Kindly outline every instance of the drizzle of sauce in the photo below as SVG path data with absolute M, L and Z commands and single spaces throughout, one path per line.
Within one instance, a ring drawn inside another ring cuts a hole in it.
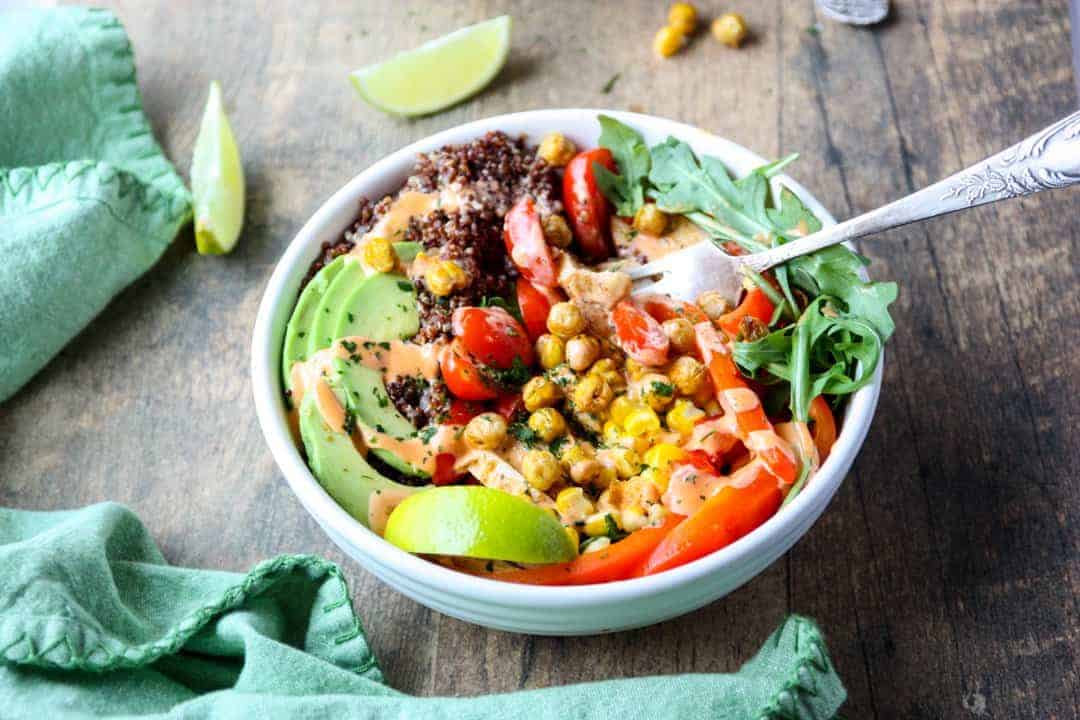
M 358 239 L 350 254 L 362 257 L 364 247 L 372 238 L 381 237 L 393 242 L 403 241 L 410 222 L 415 217 L 422 217 L 437 209 L 452 211 L 457 209 L 466 201 L 460 188 L 450 185 L 437 192 L 426 193 L 418 191 L 406 190 L 399 193 L 386 212 L 365 235 Z
M 671 253 L 685 248 L 707 239 L 707 234 L 691 221 L 680 215 L 675 215 L 670 218 L 668 230 L 660 236 L 634 230 L 630 223 L 618 217 L 613 217 L 611 221 L 612 234 L 620 255 L 630 254 L 631 256 L 644 257 L 646 262 L 657 260 Z
M 388 519 L 393 510 L 407 497 L 412 494 L 411 490 L 395 488 L 386 488 L 370 494 L 368 508 L 368 527 L 374 532 L 380 536 L 384 535 Z

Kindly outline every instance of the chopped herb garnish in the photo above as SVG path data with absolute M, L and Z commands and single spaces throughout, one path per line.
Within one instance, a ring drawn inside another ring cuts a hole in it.
M 350 353 L 355 353 L 357 346 L 355 342 L 347 340 L 342 340 L 341 345 Z
M 550 442 L 549 448 L 552 453 L 557 456 L 559 455 L 563 446 L 570 440 L 565 436 L 561 436 Z
M 437 432 L 439 427 L 435 425 L 429 425 L 418 431 L 418 436 L 424 444 L 428 444 Z
M 653 393 L 661 397 L 672 397 L 674 394 L 674 389 L 672 385 L 664 382 L 654 381 L 651 386 Z
M 385 350 L 390 350 L 391 346 L 390 342 L 383 341 L 378 343 L 379 347 Z
M 515 437 L 527 447 L 532 448 L 539 440 L 539 436 L 534 430 L 524 423 L 517 422 L 509 425 L 508 432 Z
M 345 412 L 345 417 L 343 425 L 343 432 L 350 435 L 356 430 L 356 417 L 351 411 L 347 410 Z
M 398 281 L 397 284 L 400 289 L 407 292 L 411 292 L 415 289 L 411 282 L 405 281 Z
M 355 319 L 355 317 L 353 313 L 349 312 L 347 314 L 348 322 L 350 323 L 354 323 Z
M 523 385 L 530 379 L 531 375 L 529 368 L 524 364 L 520 357 L 515 357 L 512 366 L 506 369 L 501 369 L 483 365 L 479 366 L 482 376 L 492 384 L 505 388 L 512 389 Z
M 621 73 L 618 72 L 613 75 L 610 78 L 603 86 L 601 90 L 604 94 L 610 93 L 621 76 Z

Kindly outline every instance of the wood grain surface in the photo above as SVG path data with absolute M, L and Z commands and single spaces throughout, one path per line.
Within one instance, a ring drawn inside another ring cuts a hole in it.
M 221 80 L 244 158 L 250 192 L 246 231 L 237 250 L 225 259 L 198 257 L 187 229 L 148 276 L 123 293 L 69 348 L 0 411 L 0 504 L 26 508 L 67 508 L 108 499 L 126 503 L 142 516 L 174 563 L 239 570 L 278 552 L 316 552 L 344 564 L 381 664 L 394 688 L 421 694 L 473 694 L 653 673 L 733 671 L 789 612 L 805 613 L 820 622 L 850 694 L 848 718 L 1074 718 L 1080 715 L 1077 645 L 1080 531 L 1080 394 L 1079 191 L 1062 191 L 980 209 L 888 234 L 863 244 L 876 278 L 897 278 L 902 288 L 878 414 L 854 469 L 825 515 L 789 554 L 739 591 L 693 614 L 646 630 L 581 639 L 534 638 L 489 631 L 438 615 L 387 589 L 339 552 L 297 502 L 274 465 L 256 424 L 248 375 L 248 347 L 258 300 L 276 260 L 305 219 L 338 187 L 377 158 L 415 139 L 474 118 L 533 108 L 580 106 L 638 110 L 691 122 L 769 156 L 800 151 L 793 173 L 840 218 L 871 209 L 1003 148 L 1076 108 L 1066 1 L 936 0 L 894 2 L 892 19 L 872 29 L 855 29 L 821 19 L 810 0 L 712 0 L 697 3 L 705 16 L 739 9 L 753 30 L 752 42 L 735 52 L 703 35 L 666 63 L 651 58 L 650 39 L 666 13 L 661 2 L 487 2 L 184 3 L 132 1 L 112 3 L 133 39 L 147 112 L 168 155 L 186 172 L 208 82 Z M 468 23 L 503 13 L 514 15 L 514 44 L 508 67 L 482 96 L 442 114 L 415 121 L 388 118 L 360 102 L 346 80 L 346 72 Z

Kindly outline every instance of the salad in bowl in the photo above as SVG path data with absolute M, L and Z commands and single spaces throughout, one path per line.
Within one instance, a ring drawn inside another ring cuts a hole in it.
M 745 278 L 737 298 L 710 291 L 690 301 L 637 291 L 625 270 L 704 241 L 731 253 L 752 252 L 814 232 L 822 221 L 777 175 L 794 157 L 763 165 L 736 178 L 724 163 L 674 136 L 650 146 L 634 125 L 600 113 L 597 146 L 580 148 L 557 127 L 548 128 L 534 147 L 527 138 L 497 130 L 419 153 L 405 182 L 388 195 L 360 198 L 354 221 L 336 241 L 324 242 L 295 295 L 280 343 L 280 383 L 293 435 L 318 483 L 351 517 L 402 550 L 461 573 L 515 584 L 572 585 L 607 583 L 660 574 L 717 552 L 763 525 L 812 484 L 842 430 L 845 402 L 876 378 L 883 346 L 893 329 L 887 306 L 896 296 L 895 284 L 866 281 L 863 257 L 840 245 Z

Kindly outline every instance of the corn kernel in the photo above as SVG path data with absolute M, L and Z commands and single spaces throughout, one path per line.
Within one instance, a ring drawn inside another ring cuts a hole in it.
M 660 428 L 659 418 L 654 410 L 648 407 L 640 407 L 631 411 L 626 417 L 623 423 L 624 428 L 628 434 L 635 438 L 641 438 L 652 433 L 657 432 Z
M 613 400 L 609 409 L 612 421 L 619 425 L 623 424 L 628 414 L 633 410 L 640 407 L 640 403 L 635 402 L 625 395 L 620 395 Z
M 542 376 L 537 376 L 528 381 L 522 390 L 522 397 L 526 410 L 532 413 L 541 408 L 554 406 L 562 396 L 561 388 L 555 383 Z
M 622 528 L 627 532 L 634 532 L 646 526 L 650 520 L 644 509 L 637 505 L 633 505 L 622 510 L 619 517 Z
M 543 218 L 541 222 L 544 238 L 547 243 L 558 248 L 566 248 L 572 243 L 572 233 L 566 221 L 561 215 L 551 214 Z
M 602 551 L 610 547 L 611 543 L 610 538 L 606 537 L 598 537 L 587 545 L 583 554 L 590 554 Z
M 635 229 L 639 231 L 650 235 L 659 236 L 663 235 L 667 228 L 668 224 L 668 216 L 653 203 L 645 203 L 638 209 L 633 218 L 632 224 Z
M 531 486 L 545 492 L 561 478 L 561 470 L 558 462 L 550 452 L 543 450 L 529 450 L 522 461 L 522 473 Z
M 640 471 L 641 459 L 635 449 L 624 447 L 609 448 L 608 455 L 613 461 L 613 468 L 619 477 L 623 479 L 627 479 L 636 475 Z
M 564 522 L 571 523 L 581 522 L 594 512 L 594 505 L 584 493 L 581 487 L 568 487 L 559 492 L 556 498 L 556 507 Z
M 468 277 L 456 262 L 449 260 L 435 262 L 425 272 L 425 282 L 431 292 L 438 296 L 447 296 L 455 289 L 467 285 Z
M 651 466 L 644 469 L 634 480 L 640 482 L 649 484 L 655 488 L 655 493 L 659 494 L 666 491 L 669 483 L 671 474 L 670 470 L 662 470 Z
M 705 412 L 687 400 L 678 400 L 666 416 L 667 427 L 671 430 L 677 432 L 684 437 L 690 436 L 696 423 L 705 416 Z
M 669 26 L 665 26 L 658 31 L 654 37 L 653 46 L 654 52 L 660 57 L 665 58 L 673 55 L 680 50 L 684 43 L 685 39 L 685 35 L 676 28 Z
M 551 132 L 544 136 L 538 149 L 538 155 L 550 165 L 557 167 L 565 166 L 573 157 L 577 151 L 575 144 L 559 132 Z
M 602 427 L 602 438 L 605 444 L 614 446 L 620 444 L 623 437 L 623 431 L 620 425 L 613 420 L 607 420 Z
M 647 367 L 628 357 L 625 363 L 625 367 L 627 374 L 631 380 L 637 380 L 650 371 Z
M 657 526 L 661 524 L 668 515 L 669 513 L 668 509 L 663 505 L 659 503 L 649 505 L 648 510 L 649 524 L 652 526 Z
M 744 17 L 737 13 L 726 13 L 713 21 L 711 28 L 712 33 L 717 40 L 730 47 L 739 48 L 747 36 L 748 32 Z
M 668 18 L 669 25 L 676 28 L 686 35 L 692 34 L 696 28 L 697 16 L 696 9 L 692 4 L 685 2 L 676 2 L 671 7 L 669 11 Z
M 594 454 L 590 445 L 574 442 L 576 443 L 564 445 L 560 450 L 559 460 L 568 471 L 574 464 L 585 460 L 593 459 Z
M 667 469 L 673 464 L 686 458 L 686 452 L 681 448 L 675 445 L 668 443 L 658 443 L 649 449 L 645 454 L 643 459 L 646 464 L 659 469 Z
M 388 273 L 394 270 L 397 263 L 397 257 L 392 245 L 386 238 L 376 237 L 367 241 L 363 248 L 363 260 L 365 264 L 380 273 Z
M 537 410 L 531 414 L 528 420 L 528 426 L 545 442 L 550 442 L 566 433 L 567 427 L 565 420 L 561 414 L 553 408 L 545 407 Z
M 611 528 L 611 523 L 615 524 L 616 529 L 620 528 L 616 515 L 609 513 L 594 513 L 586 519 L 583 530 L 586 535 L 590 537 L 596 537 L 607 536 Z
M 536 350 L 540 365 L 544 370 L 549 370 L 563 363 L 565 359 L 565 343 L 563 339 L 551 334 L 544 334 L 539 337 L 536 342 Z

